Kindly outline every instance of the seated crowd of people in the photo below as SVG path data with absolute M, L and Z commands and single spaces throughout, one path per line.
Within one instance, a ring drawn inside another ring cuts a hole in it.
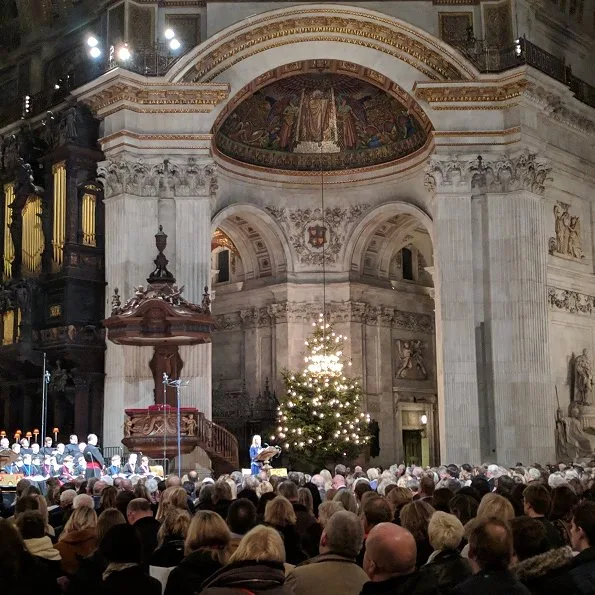
M 51 437 L 46 437 L 42 446 L 36 443 L 30 444 L 28 439 L 24 438 L 10 446 L 7 438 L 0 439 L 0 450 L 6 450 L 10 448 L 17 457 L 14 461 L 4 466 L 2 470 L 6 473 L 15 474 L 21 474 L 25 477 L 43 478 L 56 477 L 64 481 L 70 481 L 81 475 L 85 475 L 89 465 L 84 453 L 89 451 L 87 443 L 78 441 L 77 435 L 72 434 L 70 438 L 69 444 L 58 443 L 54 445 Z M 150 474 L 149 458 L 143 455 L 140 459 L 136 453 L 131 453 L 126 463 L 122 463 L 120 455 L 116 455 L 111 458 L 111 464 L 105 468 L 106 474 L 111 476 L 122 475 L 127 476 L 140 474 L 145 475 Z
M 243 595 L 266 593 L 270 595 L 481 594 L 595 594 L 595 481 L 589 469 L 561 466 L 547 470 L 540 467 L 505 469 L 495 465 L 473 468 L 467 465 L 432 468 L 393 466 L 388 469 L 349 470 L 338 464 L 333 473 L 325 469 L 313 476 L 291 471 L 287 477 L 245 476 L 240 472 L 201 480 L 195 470 L 182 477 L 171 475 L 164 479 L 140 474 L 64 481 L 50 477 L 45 497 L 27 478 L 18 482 L 15 504 L 0 511 L 0 582 L 3 592 L 86 595 L 141 593 L 145 595 Z

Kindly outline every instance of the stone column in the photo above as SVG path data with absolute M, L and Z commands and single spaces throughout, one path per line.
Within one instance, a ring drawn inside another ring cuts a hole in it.
M 211 200 L 216 191 L 216 180 L 214 167 L 211 160 L 196 161 L 193 157 L 182 161 L 179 157 L 174 163 L 180 178 L 173 187 L 175 206 L 175 265 L 171 269 L 178 283 L 185 286 L 184 295 L 187 300 L 200 304 L 205 286 L 210 288 L 211 274 Z M 195 407 L 211 420 L 212 410 L 211 406 L 212 374 L 211 364 L 212 348 L 209 344 L 180 347 L 180 355 L 184 363 L 182 377 L 188 384 L 182 391 L 182 402 L 184 406 Z
M 556 401 L 551 383 L 549 355 L 547 296 L 547 250 L 548 240 L 545 219 L 544 182 L 551 168 L 530 154 L 524 153 L 519 156 L 486 163 L 484 168 L 495 173 L 487 178 L 486 196 L 487 216 L 487 244 L 489 251 L 489 261 L 486 333 L 491 346 L 491 360 L 495 418 L 496 450 L 495 460 L 504 465 L 550 461 L 555 459 L 555 423 Z
M 474 287 L 471 212 L 471 172 L 454 158 L 435 156 L 427 167 L 425 180 L 426 186 L 433 194 L 435 272 L 434 277 L 435 285 L 438 406 L 440 445 L 440 460 L 443 464 L 454 463 L 480 464 L 480 442 L 474 310 Z

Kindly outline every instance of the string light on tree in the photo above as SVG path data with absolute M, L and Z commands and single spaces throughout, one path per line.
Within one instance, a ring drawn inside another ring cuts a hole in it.
M 364 448 L 369 438 L 368 432 L 369 416 L 361 410 L 362 392 L 360 383 L 355 379 L 345 377 L 343 370 L 345 365 L 343 353 L 343 347 L 347 339 L 344 335 L 336 333 L 321 313 L 317 322 L 313 323 L 313 334 L 305 341 L 306 351 L 304 359 L 305 366 L 302 372 L 285 372 L 283 376 L 286 386 L 286 395 L 278 409 L 278 428 L 273 440 L 296 458 L 312 461 L 324 461 L 356 457 Z M 299 437 L 299 442 L 288 443 L 285 438 L 291 433 Z M 349 432 L 344 427 L 349 427 Z

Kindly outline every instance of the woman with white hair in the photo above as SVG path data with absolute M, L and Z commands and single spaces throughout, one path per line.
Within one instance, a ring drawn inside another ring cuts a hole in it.
M 431 517 L 428 526 L 428 535 L 430 544 L 434 550 L 428 559 L 427 563 L 422 567 L 422 571 L 433 574 L 434 581 L 440 592 L 449 593 L 457 585 L 472 574 L 472 570 L 468 561 L 461 557 L 458 551 L 464 532 L 464 528 L 457 516 L 440 511 L 435 511 Z

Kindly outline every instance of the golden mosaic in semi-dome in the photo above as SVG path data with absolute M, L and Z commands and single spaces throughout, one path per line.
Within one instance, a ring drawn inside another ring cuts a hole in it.
M 377 72 L 351 63 L 326 60 L 288 64 L 263 75 L 243 89 L 220 117 L 216 126 L 215 147 L 219 154 L 235 161 L 263 168 L 298 172 L 335 171 L 372 167 L 395 162 L 416 152 L 426 144 L 431 124 L 417 103 L 396 84 Z

